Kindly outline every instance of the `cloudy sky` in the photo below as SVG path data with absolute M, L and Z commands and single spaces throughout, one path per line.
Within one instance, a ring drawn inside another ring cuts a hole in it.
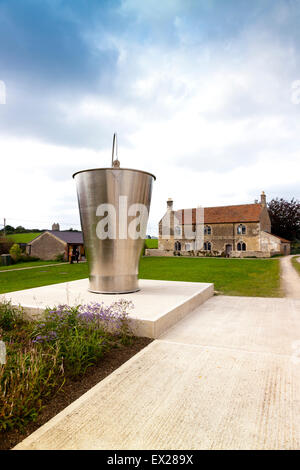
M 120 165 L 145 170 L 156 174 L 148 233 L 157 233 L 157 222 L 164 212 L 167 198 L 173 197 L 175 208 L 250 203 L 264 190 L 269 200 L 274 197 L 300 198 L 300 0 L 80 0 L 0 0 L 0 219 L 6 218 L 7 224 L 48 229 L 55 220 L 63 229 L 80 228 L 74 180 L 70 177 L 77 170 L 110 165 L 113 132 L 118 131 Z

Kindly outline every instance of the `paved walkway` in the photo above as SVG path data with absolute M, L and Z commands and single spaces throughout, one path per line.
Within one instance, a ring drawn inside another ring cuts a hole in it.
M 35 266 L 25 267 L 21 268 L 5 269 L 0 270 L 0 273 L 6 272 L 4 273 L 15 271 L 26 270 L 38 268 L 43 268 L 48 267 L 61 265 L 68 264 L 70 263 L 64 262 L 58 262 L 60 263 L 47 264 Z
M 61 262 L 57 263 L 54 263 L 41 265 L 37 265 L 28 267 L 17 268 L 9 269 L 0 269 L 0 273 L 7 272 L 25 270 L 39 268 L 43 268 L 55 266 L 59 266 L 67 264 L 71 264 L 68 262 Z M 86 261 L 79 261 L 79 264 L 84 263 L 86 263 Z M 77 264 L 75 261 L 73 264 Z
M 300 277 L 294 268 L 291 263 L 291 258 L 295 255 L 284 256 L 284 257 L 280 258 L 281 274 L 281 284 L 286 296 L 290 298 L 296 298 L 300 299 Z M 300 261 L 300 258 L 297 260 Z
M 256 298 L 216 296 L 209 300 L 101 382 L 18 445 L 16 449 L 300 449 L 300 300 L 288 298 Z

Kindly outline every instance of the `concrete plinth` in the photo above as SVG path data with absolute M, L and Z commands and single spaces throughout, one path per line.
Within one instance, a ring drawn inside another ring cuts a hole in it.
M 66 304 L 71 306 L 95 302 L 109 304 L 122 298 L 133 302 L 134 308 L 130 315 L 134 331 L 137 336 L 143 336 L 151 338 L 157 338 L 169 328 L 196 308 L 213 295 L 213 284 L 203 283 L 181 282 L 149 280 L 139 280 L 141 290 L 135 293 L 115 295 L 93 293 L 88 291 L 89 284 L 87 279 L 83 279 L 66 283 L 62 283 L 36 288 L 13 292 L 5 294 L 5 298 L 10 299 L 14 305 L 21 305 L 27 315 L 33 318 L 41 314 L 47 306 L 51 308 L 60 304 Z

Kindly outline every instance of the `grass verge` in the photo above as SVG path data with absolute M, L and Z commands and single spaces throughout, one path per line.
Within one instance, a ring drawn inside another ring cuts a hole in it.
M 297 257 L 299 260 L 300 258 L 299 256 L 294 256 L 292 259 L 292 264 L 294 268 L 295 268 L 299 275 L 300 275 L 300 262 L 297 261 Z

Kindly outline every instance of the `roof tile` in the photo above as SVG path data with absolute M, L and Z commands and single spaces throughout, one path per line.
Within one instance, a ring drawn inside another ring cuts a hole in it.
M 204 208 L 204 223 L 206 224 L 213 223 L 228 223 L 251 222 L 259 222 L 262 209 L 261 204 L 245 204 L 243 205 L 222 206 L 214 207 L 210 207 Z M 183 210 L 179 210 L 174 212 L 180 224 L 183 218 L 183 225 L 184 223 L 184 214 L 182 214 Z M 192 219 L 192 223 L 196 223 L 196 209 L 192 209 Z M 186 211 L 190 211 L 191 209 L 187 209 Z

